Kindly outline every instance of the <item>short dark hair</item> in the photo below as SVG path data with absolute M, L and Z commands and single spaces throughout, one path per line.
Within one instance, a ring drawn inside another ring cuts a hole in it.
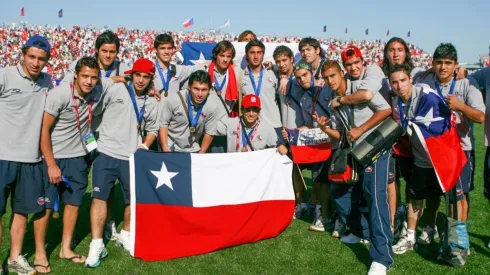
M 224 40 L 220 42 L 213 48 L 212 53 L 212 60 L 215 61 L 216 61 L 218 55 L 223 52 L 230 50 L 231 50 L 232 55 L 232 59 L 234 59 L 236 54 L 235 48 L 231 42 Z
M 105 31 L 97 37 L 95 44 L 96 51 L 97 50 L 104 44 L 115 44 L 116 46 L 116 51 L 119 52 L 120 45 L 120 41 L 117 35 L 111 31 L 109 30 L 107 30 Z
M 246 30 L 244 31 L 240 34 L 238 38 L 238 42 L 242 42 L 244 38 L 250 34 L 252 34 L 254 36 L 254 40 L 258 39 L 257 38 L 257 36 L 250 30 Z
M 158 46 L 162 44 L 166 44 L 170 43 L 171 44 L 173 48 L 175 48 L 175 44 L 174 40 L 171 35 L 170 35 L 166 33 L 165 34 L 161 34 L 156 37 L 153 44 L 154 46 L 154 48 L 158 48 Z
M 212 86 L 212 82 L 210 77 L 207 71 L 199 70 L 192 73 L 189 78 L 189 79 L 188 83 L 189 89 L 196 80 L 199 83 L 207 83 L 210 90 Z
M 457 51 L 455 47 L 452 43 L 441 43 L 435 50 L 433 56 L 433 60 L 438 59 L 449 59 L 453 60 L 457 62 L 458 60 Z
M 265 45 L 260 41 L 255 39 L 248 42 L 245 47 L 245 52 L 247 55 L 249 51 L 252 47 L 256 46 L 260 47 L 265 53 Z
M 406 42 L 401 38 L 397 37 L 392 37 L 386 44 L 384 48 L 384 56 L 382 64 L 382 69 L 385 74 L 385 75 L 389 75 L 390 72 L 393 66 L 389 61 L 388 57 L 388 53 L 389 47 L 391 44 L 396 42 L 400 43 L 404 46 L 405 52 L 405 59 L 403 63 L 411 72 L 415 66 L 412 60 L 410 51 Z
M 322 72 L 328 69 L 333 68 L 334 68 L 340 72 L 342 72 L 342 69 L 338 61 L 334 60 L 325 60 L 321 68 L 321 72 Z
M 81 71 L 82 67 L 86 66 L 87 67 L 93 69 L 97 69 L 95 70 L 100 71 L 100 68 L 97 61 L 95 57 L 91 57 L 83 57 L 78 60 L 75 67 L 75 72 L 78 73 Z
M 293 57 L 293 63 L 294 61 L 294 55 L 292 51 L 289 47 L 283 45 L 279 45 L 281 46 L 276 47 L 273 53 L 273 57 L 275 60 L 278 56 L 283 55 L 285 55 L 290 58 Z
M 391 67 L 390 71 L 388 72 L 388 76 L 389 80 L 390 78 L 393 73 L 399 72 L 403 72 L 408 75 L 409 79 L 411 76 L 411 71 L 410 67 L 404 64 L 396 64 L 396 65 Z

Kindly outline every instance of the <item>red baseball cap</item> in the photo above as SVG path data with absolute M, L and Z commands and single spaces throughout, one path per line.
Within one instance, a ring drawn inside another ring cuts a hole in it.
M 341 53 L 341 57 L 343 62 L 344 62 L 354 57 L 358 57 L 363 58 L 362 54 L 359 48 L 355 46 L 351 45 L 343 49 Z
M 261 109 L 261 102 L 259 97 L 253 94 L 250 94 L 243 97 L 242 102 L 242 107 L 247 108 L 256 107 L 260 109 Z
M 154 63 L 148 59 L 143 58 L 139 58 L 141 59 L 136 60 L 131 70 L 125 71 L 124 74 L 132 74 L 136 72 L 146 73 L 147 74 L 154 75 L 156 70 L 155 67 Z

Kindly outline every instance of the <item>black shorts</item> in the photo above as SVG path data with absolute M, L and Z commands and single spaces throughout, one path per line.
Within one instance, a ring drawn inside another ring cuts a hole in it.
M 412 172 L 409 189 L 410 199 L 415 200 L 436 199 L 443 195 L 443 193 L 438 181 L 434 168 L 423 168 L 413 165 Z
M 5 215 L 7 201 L 9 194 L 12 193 L 11 203 L 13 213 L 28 214 L 42 212 L 45 208 L 45 204 L 46 200 L 44 187 L 43 176 L 42 162 L 32 163 L 24 163 L 2 160 L 0 160 L 0 216 Z
M 129 160 L 123 160 L 112 157 L 99 152 L 93 163 L 92 176 L 92 198 L 96 198 L 101 200 L 108 201 L 107 200 L 116 180 L 119 180 L 123 193 L 125 204 L 130 204 L 130 183 L 129 164 Z
M 60 184 L 56 185 L 50 184 L 47 167 L 45 161 L 43 161 L 44 180 L 46 191 L 46 208 L 53 209 L 56 196 L 59 195 L 64 203 L 70 205 L 77 206 L 81 206 L 88 184 L 88 175 L 90 164 L 89 155 L 86 156 L 62 159 L 56 159 L 56 163 L 61 171 L 63 176 L 67 178 L 70 182 L 70 189 L 64 184 Z

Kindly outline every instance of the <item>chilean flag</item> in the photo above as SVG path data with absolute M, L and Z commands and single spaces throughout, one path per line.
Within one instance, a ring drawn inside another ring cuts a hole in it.
M 191 18 L 186 21 L 183 23 L 183 27 L 186 28 L 194 24 L 194 20 L 192 16 Z
M 441 189 L 446 192 L 453 188 L 456 184 L 463 168 L 467 161 L 467 159 L 461 147 L 459 137 L 456 129 L 452 121 L 452 113 L 444 100 L 435 91 L 424 85 L 418 101 L 414 117 L 409 123 L 413 128 L 428 155 L 435 170 Z
M 166 153 L 143 150 L 138 150 L 130 160 L 131 220 L 131 255 L 144 261 L 168 260 L 207 253 L 229 247 L 275 237 L 288 227 L 292 220 L 295 204 L 295 199 L 292 184 L 292 163 L 290 159 L 277 153 L 275 148 L 246 153 L 212 154 Z
M 331 146 L 331 138 L 325 133 L 318 128 L 311 129 L 302 130 L 294 129 L 287 129 L 289 136 L 289 140 L 290 148 L 292 155 L 294 163 L 299 164 L 303 164 L 314 163 L 324 161 L 329 159 L 331 155 L 332 151 Z

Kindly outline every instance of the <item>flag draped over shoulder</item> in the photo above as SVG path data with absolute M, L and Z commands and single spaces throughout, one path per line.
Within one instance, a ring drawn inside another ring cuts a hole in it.
M 329 136 L 318 128 L 301 130 L 295 129 L 287 129 L 289 136 L 289 142 L 292 156 L 294 163 L 300 164 L 304 164 L 313 163 L 324 161 L 330 158 L 332 150 L 331 147 L 331 140 Z
M 467 161 L 466 157 L 461 147 L 457 130 L 452 122 L 453 115 L 443 99 L 435 92 L 427 86 L 427 88 L 424 87 L 420 95 L 416 110 L 413 118 L 410 123 L 428 155 L 434 168 L 442 190 L 446 192 L 453 188 L 456 184 L 463 168 Z
M 249 153 L 211 154 L 167 153 L 139 150 L 130 158 L 131 200 L 131 255 L 146 261 L 166 260 L 206 253 L 229 247 L 275 237 L 279 234 L 291 223 L 295 205 L 295 199 L 292 184 L 292 163 L 288 157 L 279 155 L 273 148 Z

